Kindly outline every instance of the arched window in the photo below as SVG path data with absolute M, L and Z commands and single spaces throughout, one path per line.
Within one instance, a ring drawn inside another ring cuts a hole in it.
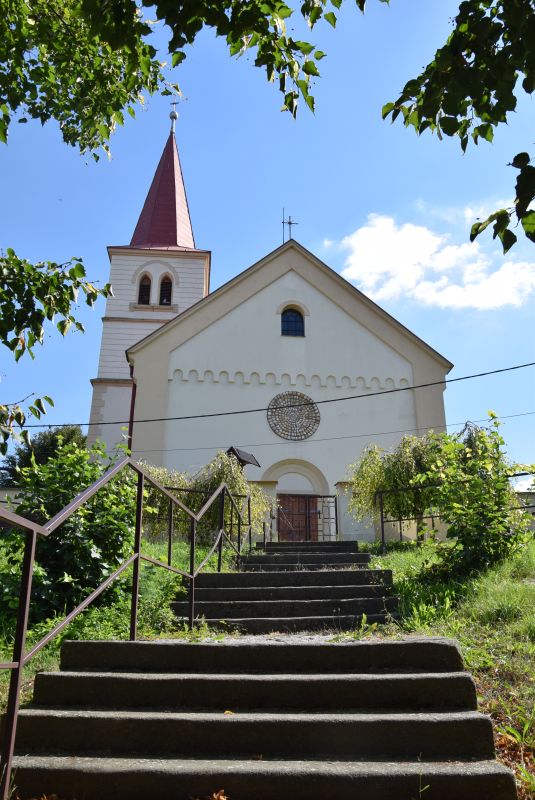
M 159 305 L 171 305 L 172 297 L 172 282 L 170 278 L 166 276 L 162 280 L 160 284 L 160 290 Z
M 139 288 L 138 300 L 138 304 L 143 305 L 150 305 L 151 282 L 151 278 L 147 275 L 143 275 L 140 281 Z
M 304 327 L 304 317 L 299 310 L 292 308 L 286 308 L 281 315 L 281 334 L 287 336 L 305 336 Z

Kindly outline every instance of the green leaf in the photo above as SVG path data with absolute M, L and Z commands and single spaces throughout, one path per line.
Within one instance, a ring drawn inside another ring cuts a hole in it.
M 529 153 L 525 152 L 521 152 L 514 157 L 511 163 L 513 167 L 520 169 L 527 166 L 530 162 L 530 158 Z
M 315 76 L 319 76 L 320 74 L 316 65 L 314 61 L 304 61 L 302 69 L 305 74 Z
M 295 45 L 299 51 L 305 55 L 309 55 L 314 49 L 314 45 L 304 41 L 295 41 Z
M 516 235 L 508 228 L 506 228 L 499 232 L 498 236 L 501 241 L 504 254 L 508 252 L 511 247 L 516 243 L 517 239 Z
M 526 235 L 531 241 L 535 242 L 535 211 L 533 210 L 527 212 L 521 219 L 521 223 L 523 228 Z
M 334 13 L 334 12 L 327 12 L 324 16 L 327 21 L 334 29 L 336 26 L 337 19 Z
M 446 135 L 451 136 L 455 135 L 458 130 L 460 125 L 460 121 L 455 117 L 448 116 L 444 116 L 440 118 L 439 123 L 441 129 Z
M 56 328 L 57 326 L 58 331 L 64 336 L 65 336 L 71 326 L 72 322 L 70 319 L 63 319 L 58 322 Z
M 391 102 L 389 102 L 382 106 L 382 119 L 384 119 L 392 112 L 395 107 L 395 103 Z

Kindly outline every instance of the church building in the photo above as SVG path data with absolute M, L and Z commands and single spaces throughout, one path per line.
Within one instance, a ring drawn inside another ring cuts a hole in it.
M 125 439 L 129 419 L 133 458 L 194 474 L 219 451 L 234 447 L 253 454 L 259 466 L 247 464 L 246 475 L 277 497 L 279 508 L 272 531 L 282 539 L 374 539 L 374 531 L 350 518 L 344 488 L 349 464 L 356 462 L 365 446 L 374 442 L 385 448 L 393 447 L 406 432 L 421 434 L 445 429 L 443 391 L 451 363 L 292 238 L 214 291 L 210 291 L 210 251 L 196 248 L 175 136 L 171 130 L 129 245 L 108 247 L 113 296 L 107 299 L 97 377 L 93 381 L 89 440 L 103 439 L 109 449 Z M 415 390 L 410 387 L 430 383 L 439 384 Z

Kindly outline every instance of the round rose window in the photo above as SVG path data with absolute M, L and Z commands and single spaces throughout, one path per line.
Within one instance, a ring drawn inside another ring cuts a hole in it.
M 282 438 L 290 440 L 303 440 L 308 438 L 316 432 L 320 422 L 320 413 L 318 408 L 311 398 L 299 392 L 287 391 L 275 396 L 269 404 L 267 412 L 267 420 L 274 433 Z

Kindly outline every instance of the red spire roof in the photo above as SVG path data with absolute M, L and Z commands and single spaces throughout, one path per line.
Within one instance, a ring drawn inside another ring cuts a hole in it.
M 178 248 L 195 249 L 195 245 L 184 184 L 177 147 L 173 131 L 170 132 L 132 238 L 130 246 L 145 248 Z

